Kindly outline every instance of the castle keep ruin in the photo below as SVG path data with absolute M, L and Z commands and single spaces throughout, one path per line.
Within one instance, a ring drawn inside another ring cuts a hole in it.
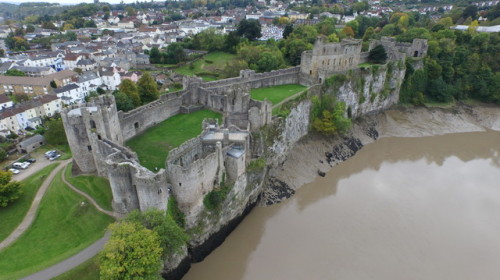
M 357 68 L 358 64 L 366 61 L 367 53 L 361 53 L 361 40 L 348 39 L 338 43 L 327 43 L 323 37 L 316 42 L 313 50 L 303 53 L 300 66 L 263 73 L 256 73 L 251 70 L 242 70 L 239 77 L 209 82 L 204 82 L 198 77 L 184 77 L 183 90 L 174 93 L 163 95 L 157 100 L 128 112 L 117 112 L 114 96 L 100 96 L 85 104 L 69 106 L 62 111 L 63 123 L 74 160 L 74 168 L 83 173 L 95 173 L 109 179 L 113 195 L 113 207 L 116 212 L 127 213 L 135 209 L 145 210 L 149 208 L 166 209 L 170 194 L 175 197 L 181 211 L 185 214 L 188 228 L 194 226 L 203 208 L 203 197 L 226 180 L 244 186 L 247 182 L 246 167 L 251 158 L 252 140 L 251 133 L 256 131 L 272 122 L 272 104 L 268 101 L 258 101 L 250 98 L 250 89 L 287 84 L 299 84 L 310 86 L 320 83 L 333 74 L 340 73 Z M 125 141 L 153 126 L 177 114 L 193 112 L 202 108 L 206 108 L 223 114 L 223 123 L 219 124 L 214 120 L 203 121 L 203 131 L 199 136 L 188 141 L 171 151 L 165 163 L 165 167 L 154 173 L 141 165 L 136 154 L 124 145 Z M 371 42 L 370 48 L 380 44 L 385 48 L 390 60 L 403 60 L 406 56 L 423 57 L 427 50 L 427 41 L 417 39 L 411 44 L 400 44 L 389 38 Z

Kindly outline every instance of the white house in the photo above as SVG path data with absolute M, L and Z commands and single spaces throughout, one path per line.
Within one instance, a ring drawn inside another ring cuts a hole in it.
M 69 105 L 71 104 L 80 103 L 84 102 L 85 94 L 82 90 L 78 85 L 73 83 L 60 88 L 55 89 L 54 91 L 63 104 Z
M 119 73 L 118 72 L 108 71 L 101 71 L 100 74 L 102 82 L 102 84 L 103 84 L 107 86 L 109 90 L 116 90 L 119 86 L 121 82 L 121 78 Z

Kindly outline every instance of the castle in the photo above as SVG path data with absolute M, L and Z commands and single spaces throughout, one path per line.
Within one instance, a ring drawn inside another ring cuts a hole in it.
M 272 122 L 272 104 L 268 101 L 258 101 L 250 98 L 250 89 L 287 84 L 300 84 L 308 86 L 320 84 L 330 75 L 357 68 L 358 64 L 366 61 L 368 53 L 361 53 L 361 40 L 348 39 L 338 43 L 327 43 L 324 38 L 319 38 L 312 51 L 303 52 L 300 66 L 263 73 L 256 73 L 251 70 L 242 70 L 239 77 L 209 82 L 204 82 L 198 77 L 184 77 L 183 90 L 162 96 L 157 100 L 128 112 L 117 111 L 114 96 L 100 96 L 85 104 L 69 106 L 63 110 L 62 115 L 65 130 L 74 160 L 74 168 L 82 173 L 95 173 L 109 179 L 113 196 L 113 207 L 115 211 L 125 214 L 135 209 L 145 210 L 149 208 L 166 209 L 170 194 L 176 198 L 180 210 L 185 214 L 188 227 L 193 226 L 203 207 L 203 199 L 206 194 L 219 186 L 225 180 L 246 184 L 246 167 L 252 156 L 253 142 L 251 134 Z M 223 114 L 223 123 L 219 124 L 214 120 L 204 120 L 203 125 L 203 132 L 197 137 L 188 141 L 171 151 L 165 163 L 165 167 L 156 172 L 150 171 L 141 165 L 136 154 L 124 145 L 124 142 L 147 129 L 177 114 L 193 112 L 202 108 L 206 108 Z M 389 38 L 383 38 L 370 44 L 370 48 L 379 45 L 383 45 L 391 60 L 399 60 L 409 56 L 423 57 L 427 50 L 426 40 L 414 40 L 412 44 L 400 44 Z

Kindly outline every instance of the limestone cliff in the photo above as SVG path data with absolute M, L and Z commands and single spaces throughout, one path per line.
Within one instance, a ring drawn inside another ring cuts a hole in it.
M 334 75 L 325 81 L 324 88 L 324 93 L 336 96 L 337 100 L 344 101 L 351 117 L 354 118 L 374 112 L 386 109 L 399 101 L 399 97 L 400 87 L 403 82 L 406 70 L 404 63 L 401 61 L 395 61 L 382 65 L 375 65 L 350 71 L 345 74 L 340 74 Z

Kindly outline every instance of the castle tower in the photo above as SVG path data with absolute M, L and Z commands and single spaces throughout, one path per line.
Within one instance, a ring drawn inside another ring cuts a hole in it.
M 64 109 L 61 114 L 69 145 L 72 152 L 74 161 L 82 173 L 90 173 L 103 170 L 98 170 L 95 160 L 96 157 L 94 153 L 98 152 L 98 146 L 95 140 L 107 139 L 119 144 L 123 144 L 123 138 L 113 95 L 107 96 L 99 96 L 87 104 L 71 106 Z

